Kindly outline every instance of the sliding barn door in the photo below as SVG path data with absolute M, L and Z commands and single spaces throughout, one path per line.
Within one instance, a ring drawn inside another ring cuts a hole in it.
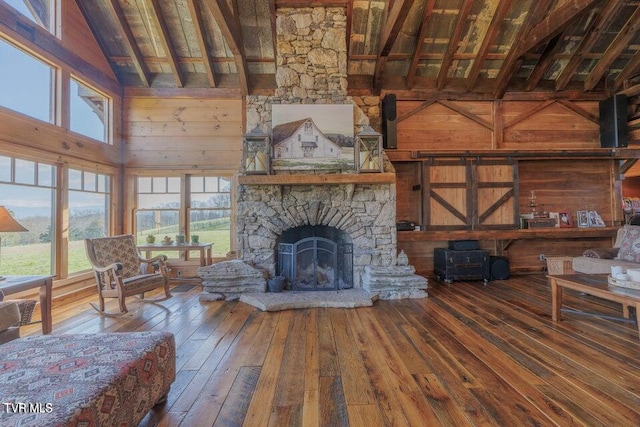
M 516 228 L 518 223 L 517 190 L 517 164 L 509 160 L 463 159 L 456 160 L 434 160 L 424 163 L 425 167 L 424 198 L 424 205 L 425 230 L 471 230 Z

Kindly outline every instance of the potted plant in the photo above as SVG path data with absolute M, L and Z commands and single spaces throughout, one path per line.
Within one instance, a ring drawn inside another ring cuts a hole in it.
M 194 234 L 195 235 L 191 235 L 191 242 L 194 244 L 198 244 L 199 242 L 199 236 Z
M 148 244 L 152 244 L 155 243 L 155 236 L 151 234 L 148 234 L 146 237 L 146 241 Z

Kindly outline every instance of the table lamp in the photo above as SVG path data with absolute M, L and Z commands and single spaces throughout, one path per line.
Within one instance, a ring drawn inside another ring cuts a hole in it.
M 13 218 L 9 212 L 4 206 L 0 206 L 0 232 L 24 232 L 29 231 L 21 225 Z M 1 236 L 0 238 L 0 261 L 1 259 L 1 246 L 2 248 Z M 0 281 L 6 279 L 0 275 Z

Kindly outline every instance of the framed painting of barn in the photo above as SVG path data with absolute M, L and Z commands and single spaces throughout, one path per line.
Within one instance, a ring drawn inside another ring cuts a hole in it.
M 277 104 L 272 106 L 272 169 L 277 170 L 315 170 L 336 172 L 341 171 L 353 171 L 355 167 L 354 160 L 354 105 L 321 105 L 293 104 L 281 105 Z

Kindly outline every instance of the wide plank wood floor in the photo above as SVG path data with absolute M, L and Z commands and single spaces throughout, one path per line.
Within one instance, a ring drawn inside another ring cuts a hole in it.
M 309 309 L 267 313 L 239 302 L 198 302 L 199 287 L 180 286 L 172 299 L 156 304 L 146 304 L 130 299 L 128 315 L 117 318 L 101 318 L 89 305 L 93 295 L 54 302 L 54 334 L 160 330 L 174 332 L 177 346 L 177 376 L 166 403 L 150 412 L 141 426 L 368 426 L 528 426 L 576 425 L 597 426 L 640 426 L 640 341 L 635 324 L 589 316 L 565 314 L 561 323 L 551 321 L 550 292 L 544 275 L 517 276 L 485 286 L 480 282 L 443 284 L 430 277 L 429 299 L 378 301 L 372 307 L 353 309 Z M 565 307 L 612 316 L 621 316 L 621 306 L 566 290 Z M 39 324 L 23 327 L 23 335 L 39 334 Z

